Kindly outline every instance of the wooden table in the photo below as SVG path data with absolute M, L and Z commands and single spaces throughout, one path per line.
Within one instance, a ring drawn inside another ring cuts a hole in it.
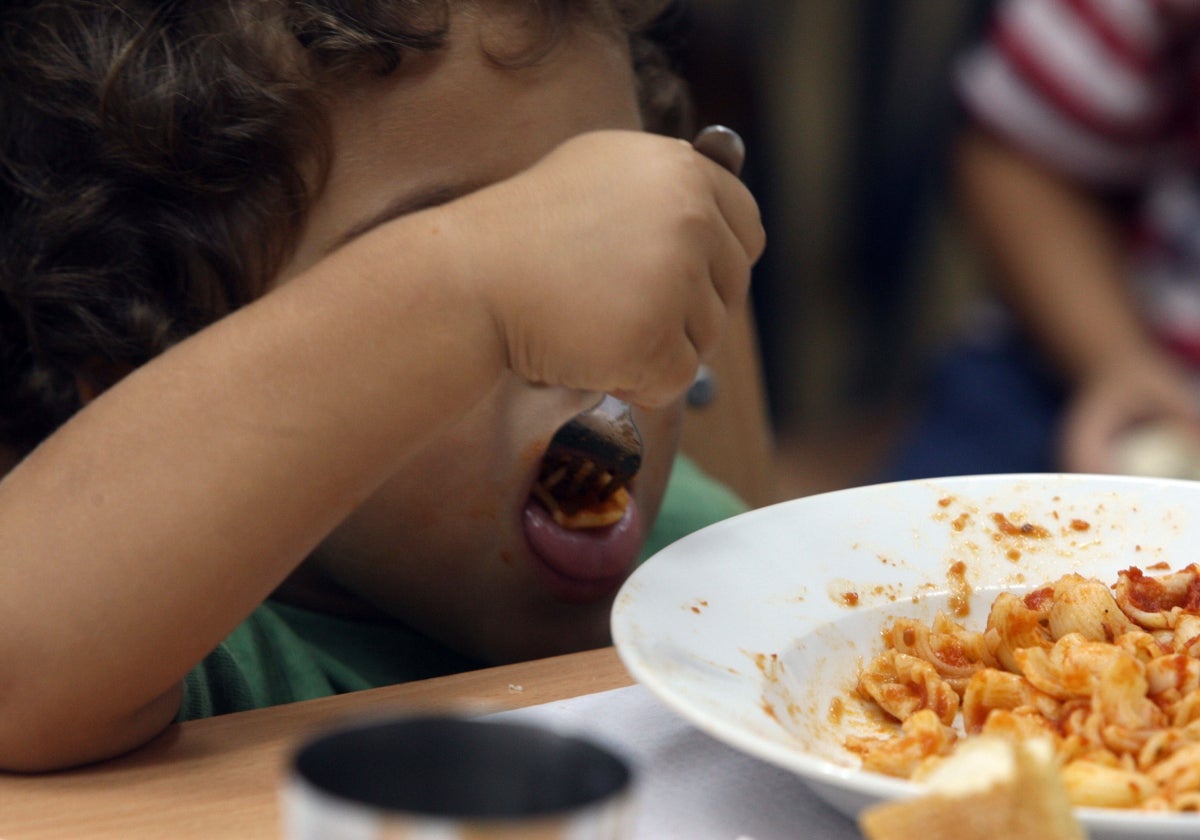
M 290 751 L 309 734 L 351 715 L 437 710 L 497 711 L 529 706 L 630 685 L 632 681 L 612 647 L 602 649 L 174 725 L 148 745 L 122 758 L 75 770 L 36 776 L 0 775 L 0 837 L 4 840 L 83 838 L 276 838 L 281 834 L 277 795 Z

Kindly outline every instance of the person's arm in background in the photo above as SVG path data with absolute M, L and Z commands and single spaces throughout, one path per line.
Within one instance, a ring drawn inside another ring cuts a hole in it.
M 1060 459 L 1063 469 L 1085 472 L 1114 471 L 1113 446 L 1118 436 L 1139 423 L 1160 420 L 1185 423 L 1200 439 L 1200 407 L 1185 371 L 1154 343 L 1138 313 L 1127 279 L 1122 236 L 1101 197 L 1058 175 L 981 129 L 970 129 L 959 143 L 956 173 L 963 210 L 991 266 L 997 290 L 1066 380 L 1072 396 L 1061 428 Z

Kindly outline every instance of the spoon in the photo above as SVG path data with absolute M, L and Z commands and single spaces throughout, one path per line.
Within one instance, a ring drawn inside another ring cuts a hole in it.
M 604 395 L 598 404 L 568 421 L 552 439 L 539 479 L 542 489 L 568 514 L 598 504 L 626 485 L 640 469 L 644 442 L 634 422 L 629 404 L 610 395 Z M 736 175 L 740 174 L 745 155 L 744 141 L 733 129 L 719 125 L 712 125 L 700 130 L 693 142 L 694 149 Z

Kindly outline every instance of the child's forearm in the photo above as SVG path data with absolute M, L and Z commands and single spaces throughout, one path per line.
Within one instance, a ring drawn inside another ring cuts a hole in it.
M 332 527 L 369 493 L 448 414 L 461 413 L 494 385 L 503 363 L 491 325 L 440 276 L 446 269 L 439 256 L 421 244 L 431 236 L 421 218 L 373 235 L 390 238 L 385 252 L 404 254 L 404 272 L 428 282 L 397 284 L 375 241 L 353 244 L 308 273 L 137 370 L 81 412 L 0 482 L 0 675 L 0 768 L 39 769 L 104 757 L 136 745 L 167 724 L 177 710 L 179 680 L 274 588 Z
M 979 235 L 1000 290 L 1060 370 L 1072 381 L 1082 380 L 1115 361 L 1155 352 L 1139 317 L 1126 278 L 1122 236 L 1098 199 L 1084 189 L 1055 175 L 981 131 L 970 132 L 960 144 L 957 171 L 965 212 Z

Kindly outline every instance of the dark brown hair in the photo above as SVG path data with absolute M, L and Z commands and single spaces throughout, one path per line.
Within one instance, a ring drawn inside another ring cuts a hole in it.
M 319 94 L 330 73 L 390 73 L 413 51 L 435 50 L 445 42 L 450 0 L 7 0 L 0 9 L 0 407 L 0 443 L 28 451 L 79 408 L 79 380 L 96 391 L 204 326 L 260 295 L 293 244 L 319 178 L 326 139 Z M 652 43 L 636 34 L 660 12 L 667 0 L 496 0 L 526 4 L 548 24 L 542 47 L 552 43 L 562 26 L 580 18 L 629 30 L 648 128 L 676 133 L 685 108 L 681 87 Z

